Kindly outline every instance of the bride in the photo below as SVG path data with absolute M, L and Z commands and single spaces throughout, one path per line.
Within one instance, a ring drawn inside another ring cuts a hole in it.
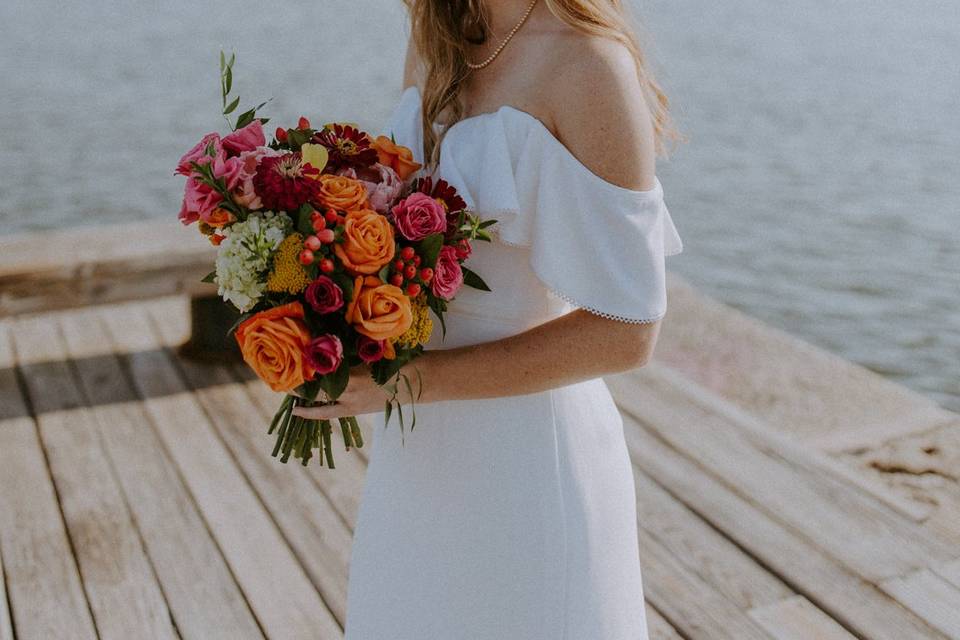
M 463 287 L 445 315 L 448 336 L 434 330 L 423 355 L 404 369 L 419 371 L 424 393 L 416 403 L 416 429 L 402 433 L 398 424 L 384 425 L 384 393 L 361 366 L 353 372 L 346 392 L 332 405 L 296 409 L 299 415 L 322 418 L 371 413 L 374 437 L 352 550 L 346 640 L 637 640 L 647 638 L 637 538 L 635 491 L 620 415 L 601 376 L 642 366 L 651 358 L 666 309 L 664 258 L 683 249 L 665 203 L 654 160 L 673 133 L 664 96 L 650 75 L 619 0 L 406 0 L 412 22 L 402 92 L 383 133 L 413 151 L 415 159 L 457 188 L 471 210 L 483 218 L 496 218 L 492 242 L 474 242 L 468 264 L 485 278 L 491 292 Z

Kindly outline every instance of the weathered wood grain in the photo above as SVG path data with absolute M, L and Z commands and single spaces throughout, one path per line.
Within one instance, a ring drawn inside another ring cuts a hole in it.
M 960 589 L 927 568 L 901 578 L 895 578 L 884 582 L 881 587 L 950 638 L 960 638 Z
M 217 546 L 158 436 L 150 419 L 125 372 L 119 354 L 102 355 L 110 346 L 110 339 L 96 311 L 87 309 L 63 315 L 61 325 L 69 356 L 74 360 L 84 392 L 90 403 L 107 453 L 133 516 L 181 637 L 230 640 L 263 637 L 256 621 Z
M 198 400 L 185 385 L 168 354 L 158 350 L 160 340 L 142 307 L 124 305 L 102 316 L 116 348 L 129 353 L 129 364 L 134 383 L 167 450 L 177 466 L 266 635 L 279 638 L 315 638 L 327 634 L 334 638 L 340 629 L 311 582 L 216 431 Z
M 845 567 L 817 546 L 776 520 L 689 459 L 654 436 L 631 413 L 624 413 L 625 435 L 633 462 L 677 499 L 746 551 L 768 570 L 774 573 L 844 626 L 871 640 L 940 639 L 944 636 L 877 588 Z
M 66 352 L 54 315 L 47 315 L 20 319 L 13 325 L 14 344 L 31 402 L 36 411 L 41 436 L 85 589 L 100 639 L 123 639 L 132 637 L 170 639 L 175 637 L 168 610 L 123 497 L 101 445 L 97 425 L 84 400 L 65 357 Z
M 342 474 L 340 467 L 332 471 L 313 465 L 305 470 L 295 458 L 285 464 L 270 455 L 274 439 L 265 433 L 269 420 L 252 401 L 243 387 L 225 366 L 180 360 L 178 364 L 238 464 L 279 527 L 285 538 L 333 614 L 341 628 L 346 620 L 346 590 L 352 534 L 335 509 L 310 478 L 311 474 Z
M 146 221 L 119 224 L 24 233 L 6 236 L 0 258 L 0 316 L 132 299 L 142 299 L 171 294 L 215 291 L 215 286 L 198 282 L 211 270 L 215 257 L 215 248 L 193 227 L 188 228 L 167 222 Z
M 648 633 L 650 640 L 683 640 L 674 627 L 654 608 L 646 601 L 645 610 Z
M 793 591 L 778 578 L 756 563 L 754 559 L 710 526 L 656 483 L 640 469 L 634 466 L 634 478 L 637 494 L 638 523 L 648 534 L 659 541 L 677 560 L 737 607 L 744 610 L 779 601 L 792 595 Z
M 775 640 L 855 640 L 857 639 L 836 622 L 802 596 L 794 596 L 762 607 L 749 610 L 749 616 L 768 632 Z
M 663 545 L 641 528 L 639 534 L 640 553 L 643 567 L 646 599 L 667 618 L 671 620 L 681 634 L 691 640 L 771 640 L 769 636 L 740 609 L 682 564 Z
M 878 581 L 953 558 L 953 550 L 922 527 L 894 512 L 874 497 L 832 474 L 829 469 L 814 464 L 799 451 L 766 434 L 743 421 L 735 421 L 701 404 L 699 395 L 686 393 L 682 386 L 688 383 L 663 367 L 650 366 L 607 379 L 620 407 L 643 420 L 663 440 L 692 459 L 722 482 L 767 511 L 770 517 L 780 521 L 812 540 L 867 579 Z
M 3 568 L 2 547 L 0 547 L 0 640 L 13 640 L 13 631 L 9 609 L 5 583 L 5 573 Z

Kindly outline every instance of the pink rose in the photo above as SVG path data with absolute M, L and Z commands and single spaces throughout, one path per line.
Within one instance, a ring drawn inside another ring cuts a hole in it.
M 357 347 L 358 355 L 364 362 L 369 364 L 377 361 L 383 358 L 386 346 L 384 340 L 376 340 L 361 334 L 358 340 Z
M 262 202 L 255 190 L 253 179 L 259 163 L 262 158 L 280 155 L 278 151 L 265 146 L 261 146 L 252 150 L 241 152 L 239 159 L 242 165 L 238 187 L 233 191 L 233 199 L 235 203 L 250 210 L 258 210 L 262 208 Z
M 225 150 L 236 155 L 246 151 L 251 151 L 266 144 L 266 141 L 260 120 L 255 120 L 241 129 L 235 131 L 222 139 L 222 145 Z
M 448 300 L 453 298 L 463 283 L 463 274 L 457 256 L 455 248 L 449 245 L 443 245 L 440 250 L 434 270 L 434 274 L 430 284 L 432 291 L 437 297 Z
M 396 172 L 392 168 L 376 162 L 372 167 L 367 168 L 359 173 L 352 167 L 341 168 L 337 173 L 360 181 L 365 187 L 369 203 L 374 210 L 381 214 L 386 215 L 391 205 L 400 194 L 404 184 Z
M 185 226 L 200 219 L 209 220 L 210 215 L 222 201 L 222 196 L 209 185 L 190 176 L 187 181 L 181 210 L 178 217 Z
M 176 169 L 175 173 L 182 175 L 189 176 L 194 172 L 191 163 L 196 163 L 202 165 L 209 163 L 214 157 L 207 153 L 208 147 L 213 143 L 213 154 L 215 155 L 221 151 L 221 141 L 218 133 L 214 132 L 207 134 L 191 149 L 181 158 Z
M 324 334 L 310 341 L 304 349 L 304 356 L 308 363 L 316 370 L 317 374 L 323 375 L 331 373 L 338 369 L 343 359 L 343 350 L 342 343 L 336 335 L 330 334 Z
M 341 308 L 344 304 L 343 291 L 331 278 L 325 275 L 320 275 L 308 285 L 305 291 L 305 296 L 306 300 L 316 313 L 321 314 L 331 313 Z
M 396 227 L 405 238 L 412 241 L 419 240 L 433 233 L 443 232 L 446 227 L 446 217 L 444 208 L 436 199 L 424 193 L 417 192 L 410 195 L 395 205 L 391 209 Z

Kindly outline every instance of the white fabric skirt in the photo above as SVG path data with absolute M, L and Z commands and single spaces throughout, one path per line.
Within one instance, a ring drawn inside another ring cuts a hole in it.
M 418 405 L 416 428 L 402 436 L 395 413 L 385 430 L 382 414 L 375 414 L 370 462 L 355 530 L 349 584 L 345 640 L 645 640 L 647 635 L 638 551 L 635 488 L 620 416 L 604 381 L 599 378 L 543 392 L 483 400 L 438 402 Z M 409 428 L 408 406 L 403 415 Z

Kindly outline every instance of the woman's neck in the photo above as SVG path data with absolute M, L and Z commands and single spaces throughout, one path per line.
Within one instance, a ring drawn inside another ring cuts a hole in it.
M 529 6 L 531 0 L 482 0 L 492 34 L 496 38 L 502 38 L 515 26 Z M 539 7 L 534 7 L 535 14 Z M 537 4 L 543 4 L 542 0 Z

